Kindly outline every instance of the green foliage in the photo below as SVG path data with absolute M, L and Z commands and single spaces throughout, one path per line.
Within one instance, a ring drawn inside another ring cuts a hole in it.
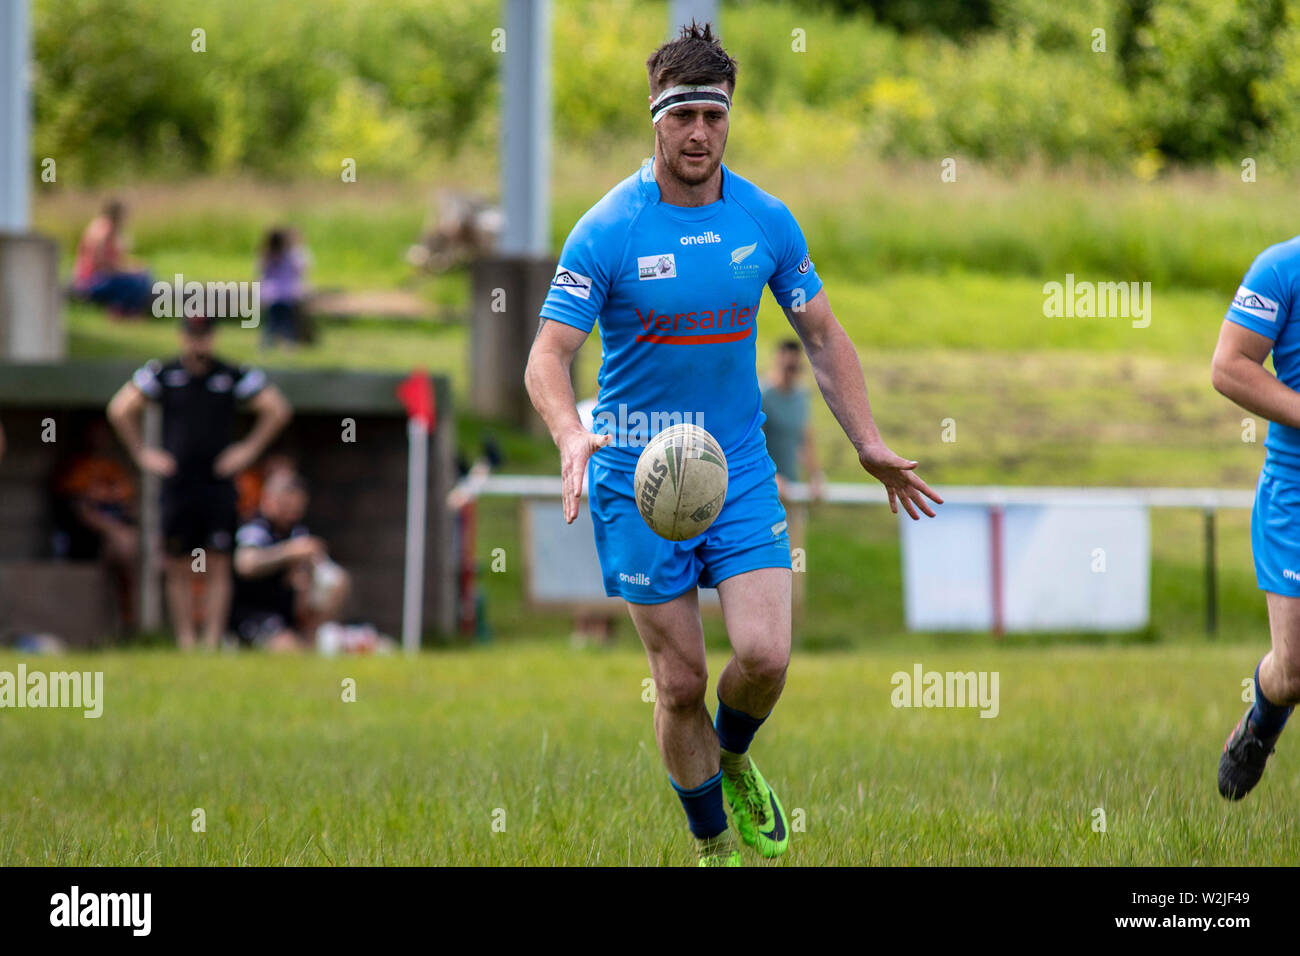
M 995 17 L 995 4 L 989 0 L 822 0 L 826 5 L 843 13 L 869 16 L 878 22 L 903 32 L 940 32 L 954 37 L 963 36 L 993 25 Z
M 1194 162 L 1253 155 L 1267 144 L 1270 131 L 1294 106 L 1268 111 L 1268 100 L 1261 97 L 1260 85 L 1270 80 L 1283 65 L 1282 45 L 1295 42 L 1284 27 L 1286 9 L 1283 0 L 1257 0 L 1228 4 L 1212 0 L 1170 0 L 1152 5 L 1150 24 L 1141 31 L 1150 43 L 1134 67 L 1143 123 L 1154 134 L 1157 147 L 1173 161 Z
M 419 171 L 421 152 L 431 144 L 450 154 L 470 140 L 493 102 L 497 58 L 490 45 L 496 5 L 488 1 L 435 5 L 415 0 L 322 0 L 308 4 L 255 0 L 229 0 L 215 5 L 198 0 L 37 0 L 35 6 L 35 155 L 56 157 L 67 180 L 100 181 L 117 177 L 153 178 L 199 171 L 253 170 L 272 175 L 300 174 L 313 166 L 337 175 L 341 158 L 353 157 L 364 170 L 392 174 Z
M 811 5 L 781 0 L 738 0 L 724 6 L 720 25 L 725 44 L 740 63 L 736 106 L 765 133 L 766 149 L 785 164 L 860 154 L 931 159 L 954 155 L 1010 167 L 1035 162 L 1127 168 L 1150 179 L 1171 163 L 1238 163 L 1246 156 L 1292 164 L 1300 154 L 1300 118 L 1292 107 L 1300 90 L 1300 26 L 1284 0 L 1087 0 L 1067 4 L 1014 0 L 972 4 L 907 0 L 833 0 Z M 326 0 L 304 5 L 281 0 L 172 0 L 35 0 L 36 112 L 34 161 L 54 156 L 68 182 L 167 177 L 193 172 L 336 175 L 343 157 L 387 176 L 427 176 L 431 162 L 470 147 L 489 150 L 497 140 L 501 55 L 493 46 L 502 6 L 494 0 Z M 645 57 L 666 38 L 667 0 L 557 0 L 553 7 L 553 128 L 556 141 L 598 152 L 621 139 L 647 134 Z M 205 30 L 206 51 L 193 51 L 195 29 Z

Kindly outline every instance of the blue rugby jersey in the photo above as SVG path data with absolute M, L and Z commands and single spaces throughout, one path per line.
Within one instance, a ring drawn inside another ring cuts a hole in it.
M 614 434 L 614 442 L 598 451 L 593 459 L 615 470 L 632 471 L 648 438 L 672 424 L 689 421 L 708 430 L 721 445 L 732 469 L 765 456 L 761 392 L 756 371 L 757 312 L 765 284 L 783 309 L 808 302 L 822 289 L 800 228 L 784 203 L 722 166 L 722 199 L 700 207 L 683 207 L 662 202 L 650 158 L 581 217 L 566 240 L 541 316 L 588 332 L 599 322 L 602 346 L 598 402 L 593 412 L 594 432 Z
M 1251 263 L 1224 318 L 1273 340 L 1273 368 L 1280 381 L 1294 390 L 1300 390 L 1300 322 L 1290 322 L 1300 280 L 1300 235 L 1267 248 Z M 1300 479 L 1300 430 L 1270 421 L 1266 441 L 1266 467 Z

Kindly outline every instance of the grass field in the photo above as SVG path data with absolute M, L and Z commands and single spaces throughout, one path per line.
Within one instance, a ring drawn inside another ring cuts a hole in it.
M 182 658 L 172 654 L 120 653 L 50 660 L 48 668 L 104 671 L 104 715 L 87 720 L 77 711 L 13 710 L 0 723 L 0 864 L 152 865 L 535 864 L 663 865 L 690 862 L 691 841 L 654 747 L 650 704 L 642 700 L 645 658 L 629 646 L 599 653 L 520 644 L 399 659 Z M 1240 690 L 1256 659 L 1247 649 L 1198 647 L 910 649 L 891 641 L 886 648 L 795 657 L 780 709 L 761 732 L 753 751 L 796 823 L 788 865 L 869 864 L 1187 865 L 1294 864 L 1300 834 L 1293 807 L 1300 765 L 1284 742 L 1259 790 L 1238 806 L 1218 797 L 1213 778 L 1221 741 L 1241 712 Z M 890 675 L 919 663 L 927 670 L 998 671 L 1000 712 L 990 720 L 969 709 L 894 709 Z M 356 702 L 342 702 L 341 686 L 355 680 Z M 206 816 L 206 832 L 191 829 L 198 808 Z M 4 654 L 0 670 L 15 670 L 18 658 Z

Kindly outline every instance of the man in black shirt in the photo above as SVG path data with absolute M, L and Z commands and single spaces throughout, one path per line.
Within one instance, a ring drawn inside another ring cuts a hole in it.
M 272 651 L 308 650 L 314 646 L 318 625 L 337 616 L 350 588 L 347 573 L 329 560 L 324 540 L 311 534 L 304 523 L 308 499 L 306 482 L 294 472 L 281 470 L 269 475 L 263 490 L 258 514 L 238 529 L 234 557 L 234 596 L 231 609 L 231 628 L 244 644 Z
M 181 354 L 170 362 L 149 361 L 111 399 L 107 416 L 140 468 L 162 477 L 161 514 L 164 543 L 168 602 L 180 648 L 191 649 L 196 641 L 192 603 L 192 568 L 196 549 L 203 549 L 207 575 L 203 619 L 203 641 L 210 650 L 217 647 L 226 624 L 231 596 L 231 555 L 236 524 L 234 475 L 253 463 L 293 414 L 287 401 L 260 369 L 227 364 L 213 354 L 214 320 L 200 315 L 182 318 Z M 162 406 L 162 449 L 144 445 L 139 421 L 149 400 Z M 242 440 L 232 441 L 235 416 L 241 402 L 256 414 L 254 426 Z

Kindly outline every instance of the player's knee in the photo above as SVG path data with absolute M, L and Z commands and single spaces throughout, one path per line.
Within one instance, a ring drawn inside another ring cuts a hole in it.
M 756 647 L 737 654 L 737 660 L 742 672 L 751 683 L 765 685 L 778 685 L 784 682 L 789 661 L 789 655 L 784 649 L 777 647 Z
M 1293 657 L 1280 657 L 1274 652 L 1273 679 L 1267 691 L 1274 704 L 1288 704 L 1300 702 L 1300 659 Z
M 702 669 L 686 667 L 677 667 L 660 674 L 656 681 L 656 697 L 659 704 L 670 710 L 688 710 L 696 708 L 703 704 L 707 686 L 707 672 Z

